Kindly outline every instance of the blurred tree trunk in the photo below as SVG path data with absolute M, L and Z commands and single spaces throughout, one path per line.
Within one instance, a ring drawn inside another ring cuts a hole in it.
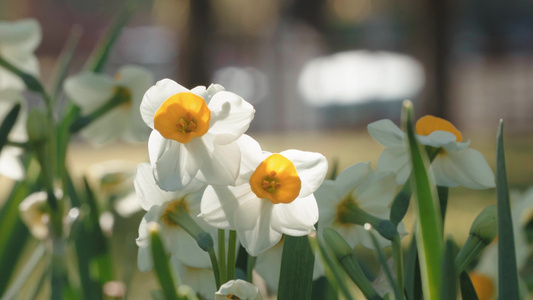
M 210 0 L 190 0 L 190 14 L 188 18 L 188 23 L 184 34 L 179 40 L 178 69 L 176 73 L 179 83 L 186 87 L 191 88 L 200 85 L 208 86 L 210 82 L 209 65 L 209 55 L 208 51 L 211 40 L 211 35 L 214 29 L 212 17 L 212 8 Z

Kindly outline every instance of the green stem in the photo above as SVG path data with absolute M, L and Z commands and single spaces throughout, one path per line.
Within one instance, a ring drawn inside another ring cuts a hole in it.
M 217 258 L 213 247 L 207 250 L 211 261 L 212 266 L 215 279 L 216 287 L 217 291 L 219 289 L 221 285 L 220 272 L 218 265 Z
M 377 230 L 380 235 L 386 239 L 393 241 L 394 236 L 398 234 L 396 227 L 391 221 L 382 219 L 374 216 L 368 213 L 361 209 L 352 201 L 345 201 L 344 206 L 339 215 L 339 218 L 341 222 L 361 225 L 365 225 L 367 223 L 371 224 L 373 228 Z
M 227 257 L 227 280 L 231 280 L 235 279 L 236 251 L 236 243 L 237 235 L 235 230 L 230 230 L 229 233 L 229 241 Z
M 226 263 L 225 242 L 225 230 L 223 229 L 218 229 L 218 262 L 221 282 L 224 283 L 227 281 L 226 272 Z
M 398 287 L 399 290 L 402 291 L 404 290 L 404 286 L 403 265 L 403 258 L 401 244 L 401 240 L 399 234 L 396 234 L 393 239 L 392 242 L 392 246 L 394 265 L 395 268 Z M 404 293 L 401 293 L 402 296 L 404 296 Z M 404 299 L 404 297 L 401 298 Z
M 379 260 L 385 272 L 387 278 L 391 287 L 393 287 L 394 295 L 395 295 L 395 299 L 404 299 L 403 294 L 400 290 L 399 287 L 398 283 L 394 280 L 391 270 L 384 253 L 379 244 L 378 241 L 373 232 L 369 231 L 368 230 L 369 236 L 370 236 L 377 253 L 378 257 Z
M 111 110 L 124 103 L 128 102 L 131 98 L 129 91 L 124 88 L 118 87 L 115 92 L 111 99 L 110 99 L 103 105 L 99 108 L 93 112 L 86 116 L 80 117 L 73 122 L 70 127 L 70 133 L 73 134 L 78 132 L 87 126 L 93 121 L 101 117 Z
M 255 265 L 256 259 L 256 257 L 249 255 L 248 256 L 247 268 L 246 277 L 247 275 L 246 279 L 248 282 L 253 283 L 253 269 Z

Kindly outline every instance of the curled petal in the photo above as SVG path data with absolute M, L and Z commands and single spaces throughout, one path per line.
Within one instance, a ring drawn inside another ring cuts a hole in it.
M 385 147 L 398 144 L 403 144 L 405 140 L 405 133 L 397 126 L 390 120 L 384 119 L 368 124 L 367 128 L 371 136 Z
M 242 135 L 248 128 L 254 116 L 255 111 L 252 105 L 247 102 L 237 95 L 233 93 L 225 91 L 221 91 L 213 95 L 208 106 L 211 111 L 211 119 L 209 132 L 215 136 L 214 142 L 218 144 L 226 144 L 234 141 Z
M 292 161 L 297 171 L 302 183 L 300 193 L 297 197 L 306 197 L 316 191 L 323 181 L 327 172 L 328 166 L 327 159 L 322 154 L 314 152 L 310 152 L 295 150 L 289 150 L 279 153 Z
M 493 172 L 482 154 L 476 150 L 472 149 L 466 149 L 459 151 L 446 151 L 439 154 L 432 164 L 434 171 L 436 183 L 443 186 L 453 187 L 461 185 L 468 188 L 477 189 L 483 189 L 495 187 L 495 181 Z
M 153 170 L 154 177 L 160 188 L 169 191 L 182 189 L 192 181 L 198 171 L 201 164 L 201 157 L 190 155 L 185 147 L 181 144 L 172 140 L 165 139 L 155 130 L 153 130 L 148 143 L 150 160 Z

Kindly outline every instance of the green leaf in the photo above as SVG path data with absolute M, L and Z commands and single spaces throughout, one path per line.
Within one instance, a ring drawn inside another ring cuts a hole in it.
M 503 121 L 500 120 L 497 136 L 496 159 L 496 185 L 497 199 L 498 221 L 498 299 L 519 299 L 518 281 L 515 246 L 513 233 L 513 229 L 506 172 L 505 158 L 503 136 Z
M 398 193 L 395 197 L 392 203 L 390 213 L 390 220 L 396 227 L 402 221 L 408 209 L 412 192 L 411 189 L 411 185 L 409 181 L 411 177 L 411 175 L 406 183 Z
M 5 203 L 0 211 L 0 271 L 0 295 L 3 294 L 14 271 L 17 262 L 29 236 L 29 233 L 25 225 L 20 218 L 18 206 L 29 193 L 28 183 L 16 183 Z
M 477 294 L 468 274 L 465 270 L 460 275 L 460 281 L 461 293 L 462 299 L 474 300 L 478 300 Z
M 158 223 L 150 223 L 148 225 L 150 232 L 151 249 L 154 265 L 154 269 L 157 275 L 160 284 L 163 290 L 164 295 L 166 300 L 179 299 L 174 285 L 174 281 L 172 273 L 169 266 L 169 258 L 165 249 L 163 243 L 159 234 L 160 229 Z
M 367 299 L 382 299 L 377 293 L 368 279 L 363 272 L 357 260 L 357 258 L 353 250 L 350 246 L 338 232 L 331 228 L 325 228 L 323 231 L 323 235 L 325 244 L 329 250 L 334 256 L 339 264 L 350 278 L 360 289 Z
M 58 58 L 53 74 L 53 78 L 50 93 L 52 101 L 56 101 L 59 96 L 62 85 L 65 78 L 67 76 L 69 67 L 73 56 L 82 34 L 82 27 L 79 25 L 74 25 L 71 29 L 67 41 L 64 46 Z
M 413 117 L 413 109 L 411 101 L 404 101 L 403 110 L 403 124 L 408 137 L 410 155 L 414 176 L 413 185 L 416 197 L 416 208 L 417 228 L 416 232 L 418 252 L 420 264 L 424 296 L 425 299 L 438 299 L 440 294 L 441 278 L 442 236 L 442 224 L 434 185 L 430 180 L 427 173 L 429 162 L 426 152 L 421 150 L 415 135 Z
M 296 237 L 285 235 L 282 256 L 278 295 L 278 300 L 287 300 L 310 299 L 312 290 L 312 279 L 314 264 L 314 256 L 309 244 L 309 240 L 307 236 Z
M 8 113 L 5 118 L 3 122 L 0 126 L 0 151 L 1 151 L 8 140 L 8 136 L 12 129 L 16 121 L 21 108 L 21 104 L 17 104 L 12 107 L 12 108 Z
M 451 239 L 447 239 L 446 243 L 442 265 L 442 277 L 441 300 L 456 300 L 457 296 L 457 283 L 455 271 L 455 266 L 454 262 L 457 250 L 454 243 Z
M 137 5 L 137 1 L 127 1 L 124 7 L 117 16 L 114 20 L 112 24 L 104 37 L 99 43 L 98 47 L 94 50 L 89 59 L 85 68 L 86 69 L 97 73 L 102 72 L 104 66 L 108 58 L 112 48 L 116 42 L 119 36 L 122 29 L 129 20 L 133 14 Z
M 448 201 L 449 187 L 437 186 L 437 191 L 440 207 L 441 216 L 442 222 L 444 225 Z
M 35 269 L 37 265 L 41 260 L 45 253 L 45 247 L 43 244 L 39 244 L 33 251 L 32 255 L 26 263 L 21 271 L 18 275 L 13 283 L 10 287 L 2 297 L 2 299 L 15 299 L 18 295 L 24 284 Z
M 351 293 L 346 284 L 346 274 L 342 270 L 342 269 L 333 256 L 326 248 L 323 241 L 318 239 L 316 233 L 311 233 L 308 237 L 311 246 L 315 254 L 319 255 L 323 262 L 327 278 L 334 290 L 340 290 L 342 294 L 346 300 L 353 300 L 354 298 Z M 289 298 L 279 298 L 279 291 L 278 293 L 278 299 L 291 299 Z

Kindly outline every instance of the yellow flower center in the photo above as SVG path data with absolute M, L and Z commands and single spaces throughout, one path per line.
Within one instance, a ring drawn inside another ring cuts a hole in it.
M 451 133 L 456 136 L 456 142 L 460 142 L 462 139 L 462 135 L 460 131 L 452 124 L 448 121 L 444 120 L 444 119 L 429 115 L 426 115 L 418 120 L 416 123 L 416 132 L 417 134 L 426 136 L 430 134 L 435 131 L 446 131 Z
M 477 295 L 479 300 L 487 300 L 492 299 L 495 295 L 495 287 L 493 281 L 488 277 L 479 273 L 475 272 L 469 272 L 469 275 Z
M 273 204 L 286 203 L 291 203 L 299 195 L 301 187 L 301 182 L 294 164 L 288 159 L 282 155 L 278 154 L 273 154 L 261 162 L 252 175 L 249 182 L 252 190 L 257 197 L 270 200 Z
M 184 210 L 189 213 L 189 209 L 187 201 L 183 198 L 181 199 L 177 199 L 172 201 L 165 209 L 161 216 L 161 221 L 166 225 L 169 227 L 179 227 L 179 226 L 176 222 L 171 216 L 171 214 L 175 214 L 178 210 Z
M 190 92 L 185 92 L 172 95 L 164 102 L 156 112 L 154 116 L 154 127 L 164 138 L 176 140 L 181 143 L 188 143 L 195 137 L 199 137 L 207 133 L 211 117 L 211 113 L 204 99 Z

